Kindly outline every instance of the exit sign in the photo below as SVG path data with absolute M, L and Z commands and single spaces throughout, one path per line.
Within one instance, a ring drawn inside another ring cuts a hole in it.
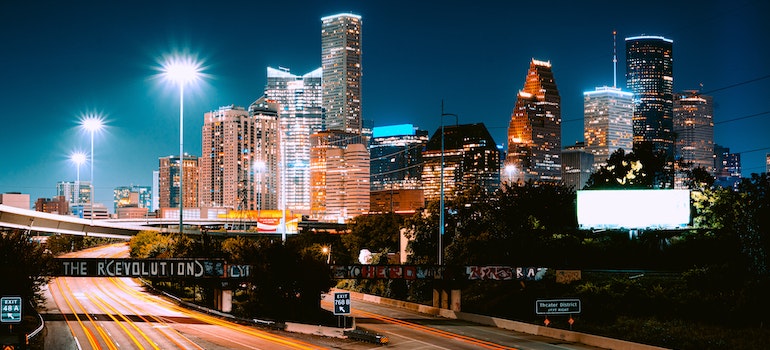
M 2 314 L 0 320 L 3 323 L 20 323 L 22 316 L 22 298 L 15 296 L 9 296 L 0 298 L 0 307 L 2 310 Z

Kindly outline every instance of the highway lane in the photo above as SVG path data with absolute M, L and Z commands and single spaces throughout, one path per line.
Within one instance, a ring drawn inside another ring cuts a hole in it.
M 389 343 L 388 348 L 397 349 L 517 349 L 548 350 L 596 350 L 601 349 L 583 344 L 569 343 L 556 339 L 522 333 L 460 320 L 448 319 L 419 313 L 409 310 L 353 299 L 351 303 L 352 314 L 356 319 L 356 326 L 388 337 Z M 331 311 L 333 293 L 324 296 L 323 307 Z
M 269 331 L 233 323 L 219 318 L 185 309 L 156 295 L 144 293 L 143 287 L 130 278 L 59 277 L 52 280 L 48 285 L 49 305 L 46 340 L 46 348 L 57 349 L 207 349 L 317 349 L 328 348 L 351 349 L 360 348 L 358 343 L 334 339 L 292 334 L 278 331 Z M 124 243 L 69 254 L 67 257 L 113 257 L 126 256 L 127 248 Z

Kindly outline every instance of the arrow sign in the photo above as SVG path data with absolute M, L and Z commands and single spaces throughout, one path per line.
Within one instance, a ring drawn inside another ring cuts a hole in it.
M 22 301 L 21 297 L 15 296 L 5 296 L 0 299 L 0 306 L 1 310 L 0 317 L 0 321 L 3 323 L 18 323 L 21 321 L 22 311 Z
M 351 309 L 350 292 L 338 292 L 334 294 L 334 308 L 333 310 L 335 315 L 347 315 L 351 313 Z

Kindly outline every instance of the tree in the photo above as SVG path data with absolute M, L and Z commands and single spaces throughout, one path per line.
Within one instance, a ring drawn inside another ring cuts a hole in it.
M 387 213 L 385 214 L 362 215 L 354 218 L 350 226 L 350 233 L 341 237 L 341 242 L 345 247 L 356 259 L 361 249 L 367 249 L 374 253 L 378 253 L 385 254 L 399 251 L 400 231 L 405 219 L 400 215 L 393 213 Z
M 0 295 L 9 295 L 20 296 L 23 300 L 28 301 L 37 308 L 44 299 L 40 288 L 46 284 L 53 269 L 52 255 L 46 252 L 42 245 L 31 240 L 29 235 L 21 230 L 0 231 L 0 274 L 4 282 L 0 284 Z
M 634 149 L 632 153 L 626 153 L 623 149 L 619 149 L 611 154 L 606 164 L 590 176 L 585 189 L 632 189 L 655 188 L 665 188 L 673 186 L 673 180 L 672 172 L 663 153 L 653 151 L 651 147 L 643 144 Z

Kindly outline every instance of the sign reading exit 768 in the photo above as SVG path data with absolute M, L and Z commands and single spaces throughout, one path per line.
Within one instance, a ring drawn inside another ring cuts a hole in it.
M 0 307 L 2 310 L 2 314 L 0 320 L 3 323 L 17 323 L 21 322 L 22 310 L 22 301 L 21 297 L 15 296 L 8 296 L 0 298 Z

